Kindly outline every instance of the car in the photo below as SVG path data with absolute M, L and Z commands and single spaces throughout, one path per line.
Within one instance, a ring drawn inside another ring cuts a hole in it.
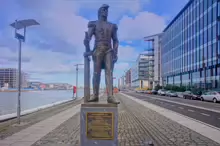
M 166 90 L 162 89 L 161 89 L 159 90 L 158 91 L 159 96 L 160 95 L 164 95 L 165 97 L 166 93 Z
M 201 92 L 194 92 L 190 91 L 187 91 L 183 92 L 183 98 L 186 99 L 196 100 L 200 100 L 200 98 Z
M 166 96 L 175 97 L 177 97 L 177 93 L 173 91 L 167 91 L 166 94 Z
M 152 90 L 151 92 L 152 94 L 156 94 L 159 93 L 155 90 Z
M 203 93 L 200 98 L 202 101 L 211 101 L 215 103 L 220 102 L 220 91 L 208 91 L 204 93 Z

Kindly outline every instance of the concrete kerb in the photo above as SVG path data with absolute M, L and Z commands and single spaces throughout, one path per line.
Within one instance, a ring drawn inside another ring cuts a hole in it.
M 216 127 L 210 125 L 194 119 L 188 117 L 175 112 L 161 107 L 157 106 L 146 101 L 143 101 L 134 97 L 127 95 L 123 93 L 118 93 L 120 94 L 150 109 L 157 112 L 158 113 L 173 121 L 177 122 L 177 123 L 182 125 L 204 136 L 220 144 L 220 140 L 219 137 L 220 133 L 220 129 Z

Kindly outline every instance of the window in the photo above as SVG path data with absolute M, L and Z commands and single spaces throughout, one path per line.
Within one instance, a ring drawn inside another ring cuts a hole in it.
M 216 39 L 216 26 L 215 24 L 212 28 L 212 39 Z
M 203 1 L 204 3 L 204 11 L 207 10 L 208 6 L 208 1 L 211 1 L 209 0 L 205 0 Z
M 217 70 L 217 75 L 220 75 L 220 67 L 218 67 Z
M 210 11 L 212 10 L 208 11 L 208 25 L 212 23 L 212 11 Z
M 201 61 L 200 60 L 200 52 L 201 51 L 197 50 L 197 62 Z
M 209 45 L 208 48 L 208 59 L 211 59 L 212 57 L 212 49 L 213 51 L 212 45 Z
M 220 54 L 220 41 L 218 41 L 218 54 Z
M 203 45 L 203 33 L 200 33 L 199 38 L 200 36 L 200 46 Z
M 204 48 L 204 60 L 208 59 L 207 56 L 208 58 L 207 52 L 208 54 L 207 47 L 206 45 Z
M 208 6 L 209 8 L 212 4 L 212 0 L 208 0 Z
M 200 14 L 204 11 L 203 6 L 204 8 L 204 5 L 202 1 L 200 4 Z M 207 0 L 203 0 L 206 1 L 207 3 Z M 207 4 L 206 3 L 206 5 L 207 5 Z
M 204 27 L 206 27 L 208 23 L 208 16 L 207 12 L 204 16 Z
M 208 32 L 206 30 L 204 33 L 204 44 L 208 43 L 207 42 L 207 37 L 208 39 L 207 34 Z
M 212 17 L 213 15 L 212 21 L 216 21 L 217 15 L 217 7 L 215 6 L 214 5 L 212 13 L 213 13 Z
M 218 35 L 220 35 L 220 22 L 218 22 Z
M 201 58 L 200 61 L 203 61 L 204 55 L 203 56 L 203 51 L 204 50 L 200 49 L 200 54 Z
M 220 3 L 218 1 L 217 5 L 218 9 L 219 10 L 220 10 Z M 220 16 L 220 11 L 219 11 L 218 12 L 218 16 Z
M 203 26 L 204 22 L 203 24 L 204 17 L 203 15 L 200 19 L 200 29 L 203 29 L 204 28 L 204 24 Z
M 212 29 L 210 27 L 208 30 L 208 42 L 212 40 Z
M 212 52 L 213 52 L 212 56 L 215 57 L 216 57 L 217 53 L 216 55 L 217 51 L 216 53 L 216 43 L 213 43 L 213 48 L 212 46 L 213 50 Z

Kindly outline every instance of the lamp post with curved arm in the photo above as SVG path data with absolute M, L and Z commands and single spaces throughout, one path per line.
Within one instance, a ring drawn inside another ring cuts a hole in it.
M 40 24 L 35 20 L 33 19 L 27 19 L 23 20 L 15 20 L 15 22 L 9 25 L 15 29 L 15 38 L 18 39 L 19 43 L 18 64 L 18 92 L 17 109 L 17 121 L 19 125 L 20 123 L 20 119 L 21 107 L 20 103 L 21 89 L 21 54 L 22 42 L 25 42 L 26 34 L 26 28 L 31 26 L 38 25 Z M 23 34 L 18 33 L 17 31 L 23 29 Z

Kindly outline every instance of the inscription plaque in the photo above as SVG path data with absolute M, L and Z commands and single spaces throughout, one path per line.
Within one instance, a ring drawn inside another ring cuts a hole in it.
M 86 134 L 88 139 L 99 140 L 113 140 L 114 138 L 114 114 L 111 112 L 87 112 L 86 117 Z

